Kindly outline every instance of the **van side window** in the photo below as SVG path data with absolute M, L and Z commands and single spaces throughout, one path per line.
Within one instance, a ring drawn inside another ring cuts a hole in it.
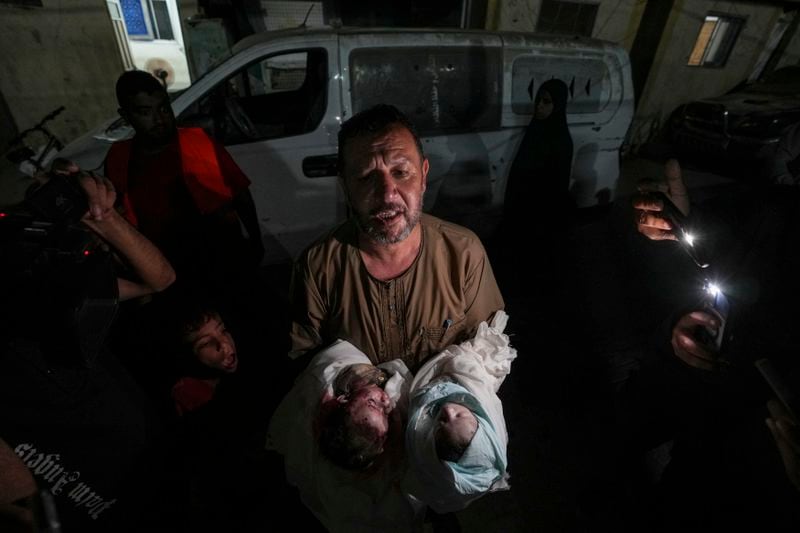
M 423 136 L 466 131 L 493 129 L 500 126 L 500 109 L 502 57 L 500 48 L 470 47 L 444 47 L 368 48 L 355 50 L 350 55 L 352 104 L 354 113 L 380 103 L 393 104 L 406 114 Z
M 533 99 L 542 83 L 555 77 L 567 83 L 570 95 L 566 111 L 571 114 L 600 113 L 611 100 L 611 75 L 605 62 L 600 58 L 596 59 L 577 56 L 573 58 L 543 56 L 526 56 L 517 58 L 512 65 L 512 109 L 515 114 L 533 115 Z
M 178 119 L 180 126 L 201 126 L 224 145 L 232 145 L 303 134 L 314 130 L 323 118 L 327 103 L 328 72 L 326 52 L 323 48 L 274 55 L 260 59 L 239 70 L 217 85 L 195 103 L 185 110 Z

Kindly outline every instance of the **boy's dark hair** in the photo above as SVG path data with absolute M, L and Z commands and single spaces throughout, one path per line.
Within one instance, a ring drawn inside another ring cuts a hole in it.
M 322 407 L 318 420 L 319 426 L 319 440 L 320 452 L 333 463 L 348 470 L 364 470 L 370 467 L 378 456 L 382 455 L 386 436 L 379 435 L 370 427 L 353 423 L 348 414 L 347 405 L 341 403 L 336 400 L 332 400 Z
M 176 363 L 186 371 L 195 370 L 199 365 L 193 352 L 192 346 L 188 341 L 188 335 L 198 330 L 210 320 L 215 318 L 222 320 L 220 308 L 212 299 L 204 295 L 192 294 L 188 288 L 179 289 L 162 299 L 159 309 L 162 319 L 165 339 L 176 355 Z
M 118 79 L 116 83 L 116 95 L 119 107 L 123 109 L 127 109 L 131 101 L 136 94 L 143 92 L 149 94 L 167 91 L 161 82 L 149 73 L 145 71 L 135 70 L 124 72 Z
M 339 174 L 343 176 L 345 168 L 344 161 L 345 148 L 348 141 L 363 135 L 374 135 L 380 133 L 390 126 L 395 125 L 400 125 L 404 127 L 412 134 L 421 158 L 425 158 L 421 141 L 416 129 L 406 116 L 406 115 L 394 106 L 386 104 L 378 104 L 356 114 L 342 124 L 338 134 L 338 166 Z
M 442 432 L 437 431 L 435 435 L 435 447 L 438 458 L 443 461 L 448 461 L 457 463 L 461 458 L 469 446 L 472 439 L 460 442 L 452 441 Z
M 201 305 L 199 306 L 187 308 L 186 314 L 182 316 L 178 319 L 178 332 L 181 342 L 185 345 L 187 335 L 199 329 L 213 318 L 221 318 L 220 314 L 213 306 L 207 305 Z

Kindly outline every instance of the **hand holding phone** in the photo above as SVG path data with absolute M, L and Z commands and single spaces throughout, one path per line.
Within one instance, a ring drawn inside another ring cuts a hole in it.
M 707 341 L 704 337 L 708 335 L 706 329 L 710 328 L 716 330 L 719 325 L 719 320 L 716 315 L 703 310 L 695 310 L 680 317 L 672 330 L 671 343 L 675 355 L 685 363 L 693 367 L 714 372 L 719 370 L 728 363 L 721 358 L 714 345 Z
M 730 312 L 730 304 L 728 299 L 719 287 L 712 283 L 707 283 L 704 288 L 705 294 L 703 301 L 703 306 L 706 311 L 717 317 L 720 326 L 715 329 L 704 328 L 706 334 L 702 340 L 708 344 L 714 346 L 719 353 L 722 349 Z
M 699 268 L 706 269 L 709 265 L 699 248 L 695 243 L 696 235 L 690 230 L 687 218 L 665 193 L 658 191 L 654 191 L 647 194 L 661 201 L 662 205 L 661 216 L 671 224 L 673 232 L 678 241 Z

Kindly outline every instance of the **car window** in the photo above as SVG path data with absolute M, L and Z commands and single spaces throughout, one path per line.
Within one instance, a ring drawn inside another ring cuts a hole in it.
M 253 62 L 229 76 L 184 111 L 178 119 L 180 126 L 200 126 L 225 145 L 231 145 L 303 134 L 314 130 L 321 120 L 326 110 L 328 71 L 325 49 L 308 49 L 268 56 Z
M 500 49 L 476 47 L 444 47 L 366 48 L 353 51 L 350 55 L 351 83 L 353 110 L 357 112 L 380 103 L 391 102 L 407 115 L 415 125 L 421 135 L 434 135 L 446 132 L 470 131 L 500 127 L 500 97 L 502 58 Z
M 512 109 L 515 114 L 524 115 L 533 115 L 533 100 L 540 86 L 545 82 L 554 78 L 562 80 L 569 89 L 570 96 L 567 106 L 567 113 L 597 113 L 602 111 L 610 100 L 612 87 L 609 70 L 603 58 L 594 59 L 583 57 L 558 57 L 538 55 L 534 56 L 524 56 L 515 60 L 512 67 Z

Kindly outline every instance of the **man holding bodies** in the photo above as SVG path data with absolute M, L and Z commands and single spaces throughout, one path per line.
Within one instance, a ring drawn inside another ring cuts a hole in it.
M 416 130 L 400 111 L 390 105 L 379 105 L 356 114 L 343 124 L 339 133 L 339 178 L 352 213 L 349 219 L 304 251 L 296 262 L 293 276 L 292 299 L 291 356 L 295 358 L 340 339 L 349 341 L 376 365 L 400 357 L 412 371 L 450 344 L 461 342 L 473 336 L 480 322 L 489 320 L 504 304 L 483 246 L 471 231 L 420 212 L 429 166 Z

